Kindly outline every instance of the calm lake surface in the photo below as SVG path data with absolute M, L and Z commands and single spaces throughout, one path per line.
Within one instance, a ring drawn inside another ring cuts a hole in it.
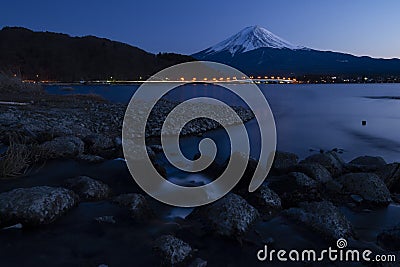
M 317 85 L 299 85 L 263 84 L 258 86 L 268 100 L 275 117 L 279 150 L 294 152 L 303 158 L 321 149 L 328 150 L 335 148 L 343 149 L 343 159 L 348 160 L 361 155 L 378 155 L 384 157 L 387 162 L 400 161 L 400 100 L 390 98 L 400 98 L 400 84 L 339 84 Z M 72 85 L 73 91 L 65 91 L 64 86 L 52 85 L 45 88 L 48 92 L 56 94 L 87 94 L 91 93 L 98 94 L 113 102 L 127 103 L 139 85 Z M 245 105 L 241 100 L 226 90 L 214 85 L 191 84 L 174 90 L 165 97 L 169 99 L 182 101 L 197 96 L 208 96 L 220 99 L 231 105 Z M 253 147 L 257 146 L 259 140 L 256 121 L 252 120 L 246 124 Z M 197 142 L 197 137 L 188 138 L 188 143 Z M 218 129 L 210 135 L 222 135 Z M 367 121 L 367 126 L 361 125 L 363 120 Z M 263 112 L 262 108 L 254 112 Z

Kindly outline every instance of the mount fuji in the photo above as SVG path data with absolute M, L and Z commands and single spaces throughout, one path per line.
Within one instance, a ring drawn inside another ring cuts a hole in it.
M 378 59 L 365 56 L 360 57 L 349 54 L 329 51 L 322 51 L 316 50 L 299 45 L 295 45 L 283 39 L 262 27 L 258 26 L 251 26 L 245 28 L 227 39 L 215 45 L 191 55 L 198 60 L 205 60 L 218 62 L 230 65 L 237 68 L 245 73 L 249 75 L 289 75 L 294 76 L 309 75 L 400 75 L 400 59 Z

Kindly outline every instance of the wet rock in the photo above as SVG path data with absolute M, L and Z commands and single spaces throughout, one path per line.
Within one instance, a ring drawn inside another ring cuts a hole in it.
M 286 152 L 276 151 L 275 154 L 274 163 L 273 161 L 272 169 L 278 171 L 279 173 L 283 173 L 285 172 L 292 167 L 298 164 L 298 159 L 299 159 L 297 155 L 292 153 Z
M 76 157 L 76 160 L 83 162 L 92 163 L 92 164 L 104 162 L 105 160 L 105 159 L 99 156 L 87 154 L 81 154 Z
M 147 219 L 154 216 L 147 199 L 142 195 L 140 194 L 133 193 L 129 193 L 127 194 L 123 194 L 118 196 L 113 199 L 113 202 L 120 206 L 125 207 L 127 207 L 133 218 L 138 219 Z
M 191 246 L 183 241 L 171 235 L 165 235 L 158 238 L 155 242 L 154 250 L 161 256 L 161 261 L 162 265 L 167 266 L 172 266 L 181 265 L 186 262 L 191 258 L 192 250 Z
M 207 222 L 215 233 L 233 238 L 237 238 L 246 232 L 259 216 L 258 211 L 245 200 L 241 197 L 232 193 L 230 193 L 218 201 L 211 204 L 197 208 L 189 217 L 192 218 L 199 218 Z
M 389 250 L 400 250 L 400 224 L 390 229 L 385 230 L 378 234 L 377 238 L 377 242 L 380 246 L 385 248 Z
M 291 208 L 282 212 L 282 214 L 295 221 L 305 225 L 306 226 L 322 235 L 326 239 L 332 241 L 341 238 L 347 238 L 353 236 L 353 232 L 352 227 L 350 223 L 346 218 L 331 202 L 325 201 L 319 202 L 307 202 L 301 203 L 299 208 Z
M 312 162 L 308 163 L 301 163 L 290 168 L 291 173 L 292 172 L 300 172 L 305 174 L 311 178 L 319 183 L 323 184 L 331 180 L 332 180 L 332 178 L 331 174 L 325 167 L 318 163 Z
M 343 173 L 343 162 L 337 154 L 337 153 L 330 151 L 331 152 L 315 154 L 308 157 L 301 162 L 304 163 L 318 163 L 320 164 L 328 170 L 333 176 L 337 176 Z
M 101 217 L 96 217 L 94 220 L 99 223 L 103 223 L 114 224 L 116 223 L 116 221 L 114 217 L 115 216 L 99 216 Z
M 93 134 L 88 136 L 87 136 L 82 140 L 85 142 L 86 148 L 87 153 L 101 156 L 105 158 L 111 158 L 115 157 L 116 153 L 116 148 L 115 144 L 113 140 L 110 136 L 108 136 L 101 134 Z
M 197 258 L 193 260 L 188 266 L 189 267 L 206 267 L 207 265 L 207 261 L 204 260 L 200 258 Z
M 262 184 L 256 191 L 251 194 L 250 195 L 248 201 L 254 206 L 264 215 L 269 215 L 276 211 L 280 210 L 282 208 L 281 204 L 281 200 L 279 196 L 265 184 Z
M 400 164 L 398 163 L 391 163 L 393 164 L 388 164 L 378 169 L 375 173 L 383 180 L 390 191 L 400 193 Z
M 111 194 L 111 190 L 109 186 L 102 182 L 91 178 L 86 176 L 80 176 L 80 177 L 69 179 L 66 182 L 65 187 L 72 190 L 77 194 L 78 194 L 81 199 L 88 201 L 93 201 L 107 199 Z
M 391 198 L 390 193 L 383 181 L 375 174 L 371 173 L 351 173 L 342 176 L 337 179 L 343 186 L 343 192 L 350 194 L 356 194 L 361 196 L 364 200 L 367 203 L 375 205 L 387 205 L 391 202 Z
M 319 201 L 322 199 L 320 195 L 318 183 L 314 180 L 309 177 L 305 174 L 300 172 L 293 172 L 288 174 L 280 176 L 270 177 L 267 180 L 269 187 L 277 193 L 281 199 L 282 207 L 286 208 L 290 207 L 297 206 L 298 203 L 308 201 Z
M 382 166 L 386 165 L 386 164 L 385 160 L 381 157 L 367 156 L 361 156 L 359 157 L 358 157 L 349 162 L 350 164 L 366 166 Z
M 31 226 L 49 224 L 69 210 L 78 203 L 79 197 L 74 192 L 67 189 L 44 186 L 37 186 L 39 187 L 25 188 L 20 188 L 0 194 L 0 212 L 1 216 L 0 225 L 7 226 L 20 223 L 24 225 Z
M 45 142 L 39 146 L 39 153 L 43 159 L 56 159 L 73 158 L 83 153 L 84 149 L 84 144 L 81 139 L 71 136 L 66 136 L 64 137 L 58 137 L 50 141 Z

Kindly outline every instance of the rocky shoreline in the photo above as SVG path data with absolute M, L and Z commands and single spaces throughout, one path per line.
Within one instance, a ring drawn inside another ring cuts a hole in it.
M 264 184 L 254 193 L 247 193 L 248 182 L 258 162 L 251 158 L 242 180 L 231 193 L 212 204 L 190 210 L 188 215 L 168 222 L 161 214 L 163 209 L 172 209 L 147 197 L 126 174 L 111 178 L 79 176 L 52 182 L 51 186 L 33 182 L 28 186 L 17 186 L 20 179 L 30 179 L 29 174 L 24 178 L 11 178 L 33 165 L 54 160 L 72 160 L 99 167 L 104 161 L 122 156 L 120 134 L 125 106 L 84 99 L 73 102 L 39 102 L 24 106 L 0 106 L 0 135 L 4 147 L 0 167 L 5 168 L 5 159 L 10 151 L 26 161 L 20 170 L 1 172 L 12 175 L 0 180 L 0 258 L 10 259 L 6 252 L 31 241 L 31 236 L 46 234 L 44 238 L 54 239 L 55 233 L 66 231 L 75 231 L 93 241 L 105 236 L 108 242 L 128 242 L 125 234 L 136 240 L 125 251 L 136 251 L 135 261 L 148 265 L 187 266 L 217 266 L 221 255 L 228 257 L 242 253 L 242 261 L 256 264 L 255 252 L 265 244 L 274 247 L 275 239 L 265 237 L 261 229 L 264 224 L 279 219 L 312 235 L 319 242 L 330 245 L 340 238 L 346 238 L 354 248 L 365 247 L 366 242 L 360 239 L 353 225 L 341 208 L 346 207 L 357 213 L 362 211 L 380 209 L 400 202 L 400 163 L 386 163 L 382 157 L 360 156 L 346 163 L 336 151 L 317 153 L 301 160 L 293 153 L 277 152 L 272 169 Z M 126 255 L 117 261 L 106 252 L 109 248 L 107 242 L 92 252 L 87 248 L 75 251 L 65 258 L 68 263 L 95 266 L 125 266 L 132 263 L 132 258 Z M 400 254 L 400 226 L 378 232 L 373 243 L 367 244 L 374 252 Z M 187 135 L 199 134 L 217 128 L 217 124 L 196 121 L 187 131 Z M 147 148 L 154 163 L 159 165 L 159 171 L 169 178 L 158 160 L 161 152 L 156 145 Z M 157 113 L 150 125 L 152 129 L 156 129 L 164 117 Z M 83 216 L 79 211 L 88 207 L 98 207 L 96 215 L 87 214 Z M 253 115 L 243 110 L 236 110 L 244 121 L 250 120 Z M 82 228 L 71 228 L 82 216 L 86 218 Z M 213 173 L 220 173 L 225 166 L 213 164 Z M 164 103 L 163 112 L 173 108 L 174 103 Z M 31 259 L 32 265 L 40 265 L 40 259 Z M 156 136 L 158 132 L 147 132 L 148 137 Z M 6 181 L 9 186 L 7 191 L 1 185 Z M 53 244 L 41 244 L 42 249 Z M 52 257 L 53 264 L 58 259 Z M 117 228 L 126 231 L 119 233 Z M 61 246 L 60 251 L 65 252 Z

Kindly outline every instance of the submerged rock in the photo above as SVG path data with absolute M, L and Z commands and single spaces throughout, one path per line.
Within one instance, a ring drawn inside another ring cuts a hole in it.
M 299 159 L 297 155 L 292 153 L 286 152 L 276 151 L 275 154 L 274 163 L 273 161 L 272 169 L 277 171 L 281 173 L 283 173 L 290 169 L 292 167 L 298 164 L 298 159 Z
M 100 163 L 105 161 L 106 160 L 102 157 L 94 155 L 88 154 L 81 154 L 76 157 L 76 160 L 83 162 L 92 163 Z
M 339 177 L 337 181 L 343 185 L 343 192 L 350 194 L 355 194 L 361 196 L 365 202 L 376 205 L 388 205 L 392 201 L 390 193 L 383 181 L 375 174 L 371 173 L 351 173 Z
M 103 223 L 114 224 L 116 223 L 116 221 L 114 217 L 115 216 L 99 216 L 101 217 L 96 217 L 94 220 L 99 223 Z
M 306 163 L 318 163 L 320 164 L 328 170 L 333 176 L 337 176 L 341 174 L 343 171 L 343 167 L 344 163 L 337 154 L 337 153 L 331 151 L 331 152 L 315 154 L 308 157 L 301 162 Z
M 283 214 L 293 220 L 303 224 L 306 226 L 322 235 L 326 239 L 331 241 L 341 238 L 347 238 L 353 236 L 353 232 L 352 227 L 350 223 L 344 215 L 339 211 L 337 207 L 330 202 L 326 201 L 319 202 L 307 202 L 301 203 L 299 208 L 291 208 L 283 212 Z
M 67 180 L 65 185 L 67 188 L 72 190 L 80 196 L 84 200 L 90 201 L 107 199 L 111 194 L 111 188 L 103 182 L 96 180 L 86 176 L 80 176 L 80 177 L 69 179 Z
M 239 237 L 246 232 L 259 216 L 258 211 L 245 200 L 241 197 L 232 193 L 230 193 L 218 201 L 211 204 L 197 208 L 189 217 L 199 218 L 206 221 L 215 232 L 220 235 L 235 238 Z
M 0 225 L 6 226 L 21 223 L 24 225 L 32 226 L 48 224 L 55 220 L 78 203 L 79 197 L 74 192 L 64 188 L 57 188 L 45 186 L 37 186 L 39 187 L 25 188 L 20 188 L 0 194 L 0 215 L 1 213 Z
M 169 266 L 174 266 L 182 264 L 191 258 L 192 250 L 191 246 L 185 242 L 171 235 L 165 235 L 158 238 L 155 242 L 154 248 L 157 253 L 161 256 L 161 261 L 162 265 Z
M 82 140 L 77 137 L 69 136 L 62 137 L 57 137 L 50 141 L 45 142 L 38 147 L 40 156 L 45 159 L 55 159 L 74 158 L 79 155 L 83 153 L 84 149 L 84 144 Z
M 147 200 L 143 195 L 135 193 L 127 193 L 129 194 L 124 194 L 117 196 L 113 199 L 113 202 L 120 206 L 129 208 L 129 211 L 134 219 L 146 219 L 153 216 L 154 215 Z

